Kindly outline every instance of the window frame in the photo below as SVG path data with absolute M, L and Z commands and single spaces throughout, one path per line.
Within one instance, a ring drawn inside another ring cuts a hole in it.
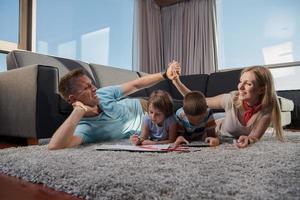
M 32 51 L 34 46 L 33 44 L 34 40 L 33 40 L 35 33 L 35 26 L 36 0 L 19 0 L 19 25 L 18 42 L 16 43 L 3 40 L 2 41 L 0 37 L 0 52 L 2 53 L 6 53 L 6 54 L 13 50 L 25 50 Z

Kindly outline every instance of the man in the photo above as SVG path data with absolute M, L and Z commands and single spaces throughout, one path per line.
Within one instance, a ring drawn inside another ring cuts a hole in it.
M 176 65 L 171 63 L 165 73 L 159 73 L 153 74 L 136 79 L 117 86 L 111 86 L 98 89 L 93 85 L 91 79 L 81 70 L 74 70 L 65 75 L 61 80 L 59 86 L 59 91 L 63 98 L 73 106 L 73 111 L 61 126 L 56 131 L 52 137 L 48 145 L 48 149 L 52 150 L 56 149 L 60 149 L 77 146 L 81 144 L 100 141 L 106 141 L 116 139 L 126 138 L 136 132 L 141 130 L 142 121 L 145 111 L 142 100 L 136 99 L 124 99 L 122 98 L 143 88 L 149 87 L 159 82 L 165 78 L 174 79 L 172 78 L 178 74 L 176 71 L 177 70 Z

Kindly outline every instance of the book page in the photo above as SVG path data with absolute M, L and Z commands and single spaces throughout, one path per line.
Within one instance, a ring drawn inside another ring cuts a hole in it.
M 119 144 L 111 145 L 101 144 L 103 145 L 98 145 L 94 148 L 97 150 L 101 150 L 120 151 L 128 151 L 145 152 L 165 152 L 169 150 L 170 144 L 165 144 L 147 145 L 142 145 L 138 146 L 130 145 L 123 145 Z

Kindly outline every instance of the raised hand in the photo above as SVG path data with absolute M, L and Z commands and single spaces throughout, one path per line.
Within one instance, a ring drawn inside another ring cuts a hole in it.
M 168 68 L 166 73 L 169 79 L 172 80 L 177 79 L 181 74 L 181 68 L 180 63 L 176 62 L 178 61 L 173 60 L 170 64 L 169 62 Z

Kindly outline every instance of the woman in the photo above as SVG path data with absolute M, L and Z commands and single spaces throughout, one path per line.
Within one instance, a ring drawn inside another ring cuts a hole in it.
M 270 124 L 272 123 L 277 139 L 283 141 L 283 130 L 281 124 L 281 120 L 280 111 L 274 87 L 274 84 L 271 72 L 268 68 L 260 66 L 247 67 L 241 72 L 240 81 L 238 85 L 238 91 L 233 91 L 229 93 L 219 95 L 214 97 L 206 98 L 208 107 L 214 109 L 225 109 L 225 118 L 218 123 L 216 130 L 221 136 L 224 135 L 231 136 L 238 138 L 237 145 L 240 148 L 244 148 L 251 144 L 253 144 L 261 138 Z M 172 82 L 183 95 L 187 94 L 190 90 L 183 85 L 177 76 Z M 184 141 L 176 141 L 179 142 L 186 142 Z

